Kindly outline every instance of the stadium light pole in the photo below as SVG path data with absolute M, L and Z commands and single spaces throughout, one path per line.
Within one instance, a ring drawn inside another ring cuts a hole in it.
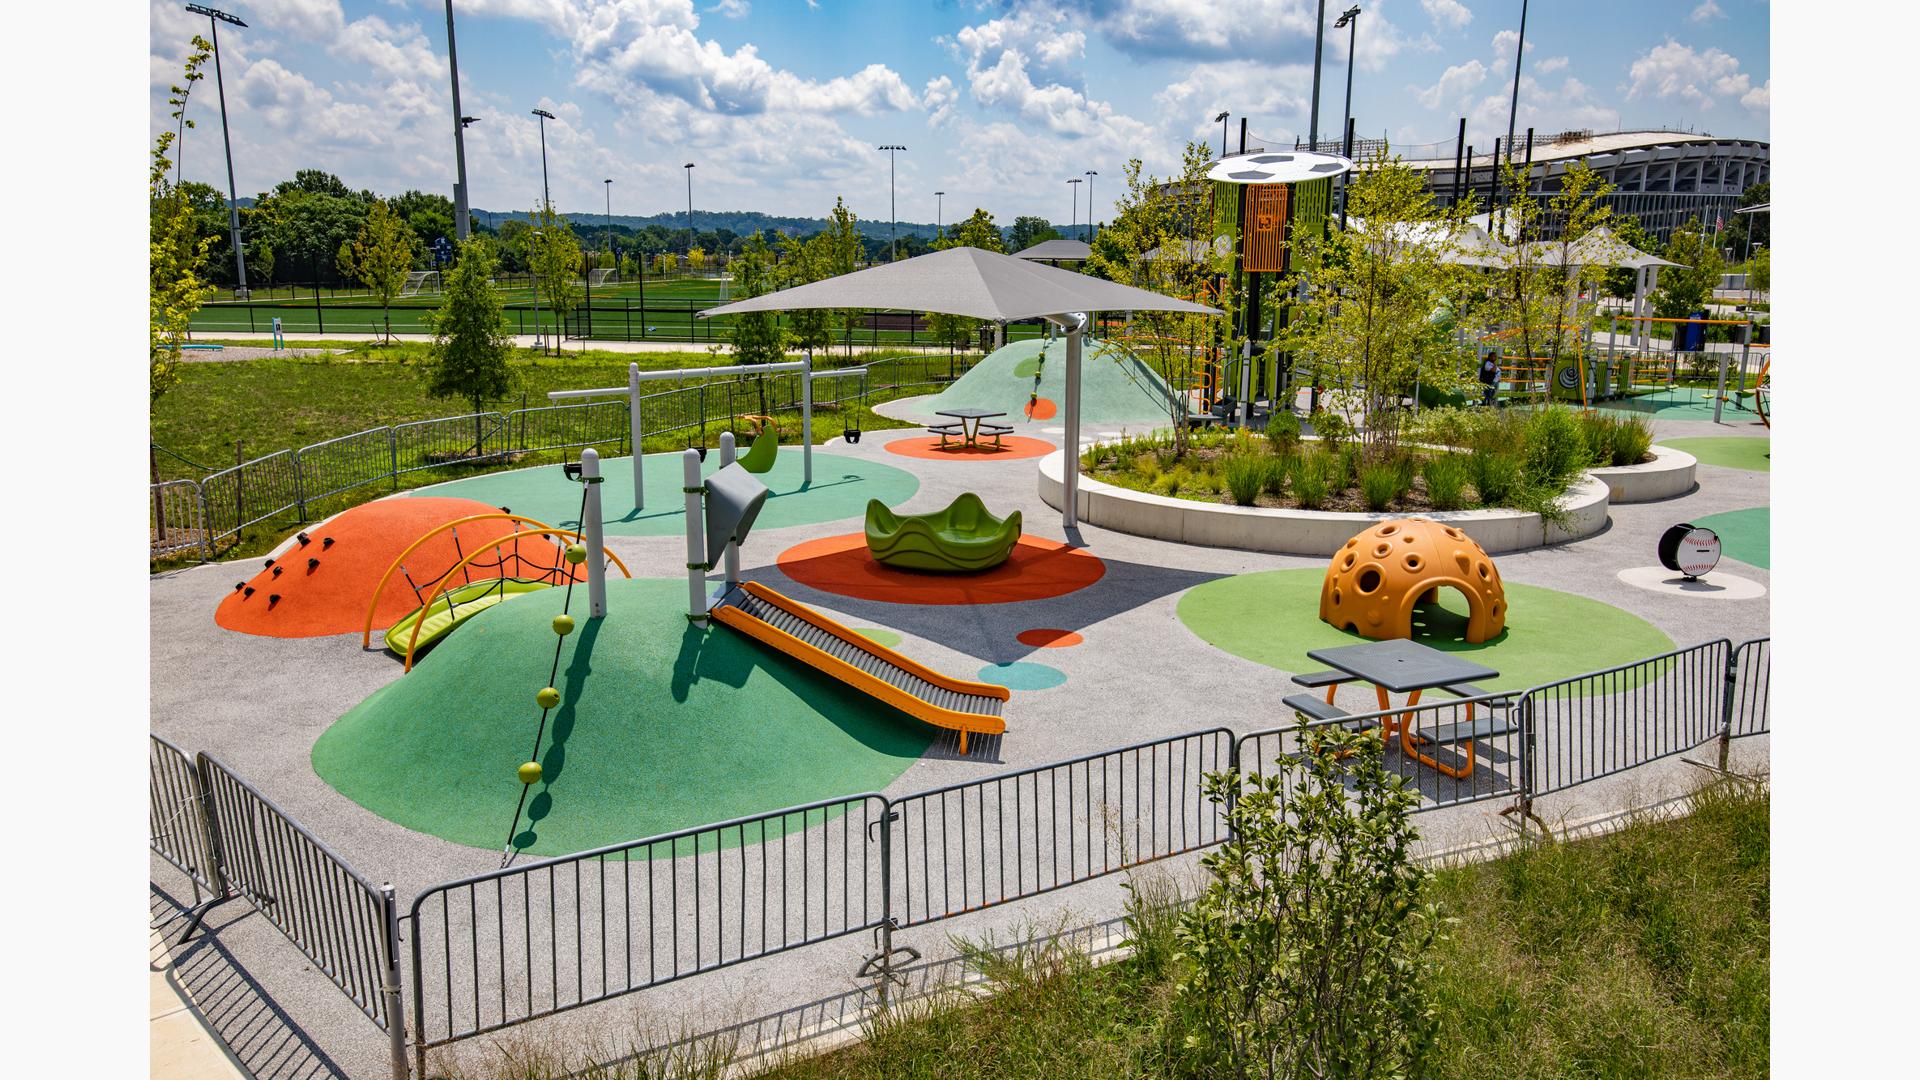
M 544 209 L 551 211 L 550 189 L 548 183 L 547 161 L 544 134 L 544 124 L 547 119 L 556 119 L 555 115 L 544 109 L 535 109 L 530 113 L 539 118 L 543 185 L 543 199 Z
M 688 251 L 689 255 L 689 267 L 691 270 L 691 252 L 693 248 L 695 235 L 692 190 L 691 185 L 691 172 L 695 167 L 695 163 L 689 162 L 682 165 L 685 172 L 687 189 L 688 207 L 689 235 Z
M 1320 96 L 1323 39 L 1324 35 L 1326 0 L 1317 0 L 1317 10 L 1315 34 L 1315 44 L 1311 95 L 1310 118 L 1309 150 L 1318 152 L 1318 112 Z
M 1522 11 L 1516 48 L 1514 80 L 1510 105 L 1509 125 L 1507 134 L 1506 151 L 1507 159 L 1511 159 L 1513 146 L 1517 113 L 1517 101 L 1520 83 L 1525 31 L 1528 5 L 1526 0 L 1522 0 Z
M 1070 226 L 1069 235 L 1078 225 L 1077 213 L 1078 203 L 1077 204 L 1078 187 L 1083 181 L 1079 178 L 1071 178 L 1066 182 L 1072 186 L 1073 204 L 1070 219 Z
M 1229 115 L 1228 111 L 1222 110 L 1214 119 L 1222 124 L 1222 147 L 1221 156 L 1223 160 L 1227 153 L 1228 135 L 1228 119 Z
M 1086 235 L 1087 242 L 1090 244 L 1093 238 L 1093 224 L 1092 220 L 1093 214 L 1093 177 L 1098 175 L 1097 170 L 1088 170 L 1084 174 L 1087 178 L 1087 182 L 1089 198 L 1089 220 Z
M 453 0 L 445 0 L 452 106 L 455 121 L 456 177 L 454 196 L 457 241 L 464 242 L 468 239 L 470 214 L 464 153 L 464 128 L 475 119 L 463 115 L 460 103 Z
M 617 260 L 615 256 L 613 234 L 611 230 L 610 204 L 612 179 L 608 178 L 603 181 L 606 194 L 606 222 L 607 250 L 609 255 L 610 265 L 616 272 L 613 276 L 617 277 Z
M 1343 156 L 1351 158 L 1353 150 L 1351 142 L 1351 100 L 1354 70 L 1357 58 L 1357 24 L 1362 8 L 1357 3 L 1339 16 L 1334 29 L 1348 28 L 1350 33 L 1349 51 L 1342 130 Z M 1340 207 L 1343 226 L 1346 219 L 1347 195 L 1350 171 L 1340 176 Z
M 237 204 L 237 188 L 235 180 L 218 40 L 218 26 L 221 21 L 243 28 L 248 25 L 238 18 L 223 11 L 197 4 L 186 4 L 185 9 L 190 13 L 207 16 L 210 20 L 211 34 L 216 71 L 216 85 L 219 99 L 229 185 L 229 214 L 230 236 L 236 262 L 236 298 L 244 299 L 249 296 Z
M 937 232 L 942 236 L 944 235 L 943 214 L 943 203 L 944 191 L 936 191 L 937 206 L 936 213 Z
M 894 200 L 895 152 L 903 152 L 907 149 L 904 145 L 888 144 L 877 148 L 889 153 L 890 236 L 890 261 L 898 261 L 897 236 L 897 213 Z

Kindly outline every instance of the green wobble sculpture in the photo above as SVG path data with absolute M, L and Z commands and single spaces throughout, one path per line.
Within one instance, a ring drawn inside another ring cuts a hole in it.
M 976 573 L 1004 564 L 1021 535 L 1022 517 L 1017 509 L 1002 520 L 990 514 L 978 496 L 968 491 L 943 510 L 917 515 L 898 515 L 878 500 L 870 500 L 866 511 L 865 532 L 869 550 L 877 561 L 889 567 L 943 573 Z

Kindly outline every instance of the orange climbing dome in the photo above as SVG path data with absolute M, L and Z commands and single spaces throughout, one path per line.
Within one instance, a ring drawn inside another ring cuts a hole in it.
M 1322 620 L 1374 640 L 1411 638 L 1414 604 L 1437 601 L 1440 587 L 1453 587 L 1465 596 L 1470 612 L 1465 638 L 1468 643 L 1481 643 L 1502 633 L 1507 610 L 1502 582 L 1496 566 L 1476 541 L 1455 527 L 1423 518 L 1399 518 L 1379 523 L 1350 538 L 1330 561 L 1323 583 L 1319 613 Z

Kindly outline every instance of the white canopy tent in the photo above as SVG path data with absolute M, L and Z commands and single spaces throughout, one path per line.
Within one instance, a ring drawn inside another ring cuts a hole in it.
M 955 247 L 704 310 L 699 317 L 785 310 L 862 308 L 936 312 L 999 322 L 1043 318 L 1066 330 L 1063 525 L 1076 528 L 1080 430 L 1080 378 L 1084 332 L 1090 311 L 1171 311 L 1204 314 L 1223 314 L 1211 307 L 973 247 Z

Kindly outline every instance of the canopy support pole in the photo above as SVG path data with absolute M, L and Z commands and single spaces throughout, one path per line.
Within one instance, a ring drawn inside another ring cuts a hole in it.
M 812 479 L 813 420 L 813 379 L 811 357 L 802 359 L 801 383 L 802 387 L 802 429 L 803 489 L 810 487 Z M 728 460 L 723 454 L 723 464 Z
M 607 610 L 602 504 L 600 485 L 602 481 L 598 451 L 591 447 L 581 450 L 580 463 L 581 482 L 586 485 L 584 519 L 580 524 L 582 541 L 588 552 L 587 559 L 589 618 L 596 619 L 605 618 Z
M 686 566 L 688 578 L 688 618 L 695 625 L 704 627 L 708 618 L 706 603 L 706 564 L 703 505 L 704 488 L 698 451 L 690 447 L 683 452 L 683 481 L 686 546 Z
M 1047 321 L 1066 330 L 1064 382 L 1064 447 L 1062 516 L 1064 529 L 1072 530 L 1078 527 L 1077 502 L 1079 468 L 1081 373 L 1084 329 L 1087 325 L 1087 316 L 1081 312 L 1046 316 Z

